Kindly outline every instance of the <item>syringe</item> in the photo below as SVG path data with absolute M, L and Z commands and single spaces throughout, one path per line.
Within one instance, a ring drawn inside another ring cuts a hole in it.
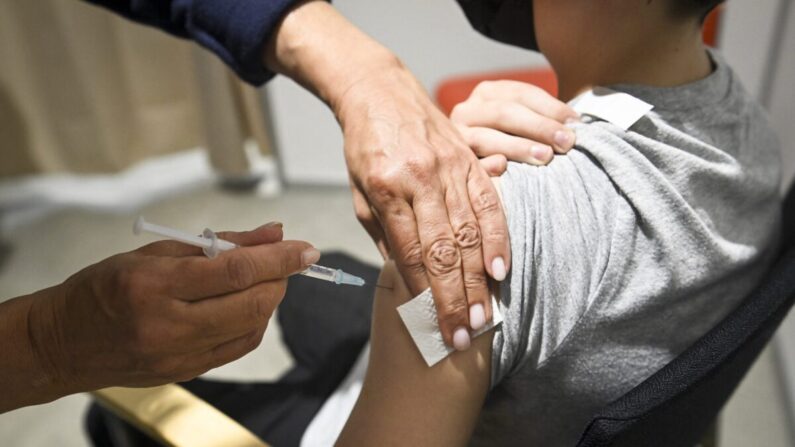
M 139 216 L 133 225 L 133 233 L 137 235 L 143 232 L 147 232 L 202 248 L 204 254 L 210 258 L 215 258 L 219 253 L 240 247 L 236 244 L 219 238 L 211 229 L 204 229 L 202 236 L 196 236 L 171 228 L 151 223 L 145 221 L 143 216 Z M 364 279 L 345 272 L 340 269 L 335 269 L 319 265 L 313 264 L 299 274 L 331 282 L 338 284 L 345 284 L 359 286 L 365 285 Z

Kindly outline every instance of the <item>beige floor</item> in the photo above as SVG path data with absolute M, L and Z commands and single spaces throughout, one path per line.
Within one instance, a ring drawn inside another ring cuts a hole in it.
M 262 199 L 252 195 L 223 193 L 211 188 L 206 188 L 147 207 L 141 212 L 150 220 L 198 233 L 206 226 L 215 229 L 247 229 L 272 220 L 281 220 L 285 225 L 286 238 L 309 240 L 322 250 L 341 249 L 368 261 L 377 262 L 379 256 L 355 220 L 347 191 L 333 188 L 293 188 L 277 199 Z M 5 266 L 0 269 L 0 300 L 24 294 L 59 282 L 80 268 L 114 253 L 131 249 L 151 239 L 131 235 L 132 215 L 111 215 L 80 211 L 68 211 L 4 235 L 4 239 L 12 239 L 15 247 Z M 750 446 L 787 447 L 792 445 L 781 391 L 777 383 L 773 357 L 768 349 L 752 370 L 725 410 L 721 427 L 721 446 Z M 81 420 L 88 398 L 84 396 L 72 396 L 50 404 L 27 408 L 0 415 L 0 446 L 85 446 L 87 442 L 82 432 Z M 211 372 L 212 376 L 248 380 L 273 378 L 289 367 L 291 360 L 279 342 L 278 328 L 274 323 L 269 329 L 264 342 L 256 351 L 237 362 Z

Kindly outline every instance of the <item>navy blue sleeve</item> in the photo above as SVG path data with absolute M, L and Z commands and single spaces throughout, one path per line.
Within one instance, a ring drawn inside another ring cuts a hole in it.
M 274 29 L 287 11 L 298 0 L 85 0 L 91 3 L 110 9 L 134 21 L 153 26 L 177 36 L 192 39 L 215 53 L 245 81 L 255 85 L 261 85 L 274 75 L 266 69 L 263 61 L 264 49 Z

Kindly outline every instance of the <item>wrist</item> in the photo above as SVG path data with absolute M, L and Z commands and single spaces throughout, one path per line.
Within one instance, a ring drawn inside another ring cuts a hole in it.
M 344 130 L 347 124 L 365 123 L 366 119 L 376 119 L 387 120 L 398 125 L 417 120 L 424 120 L 435 109 L 423 87 L 410 71 L 396 59 L 396 63 L 370 67 L 369 71 L 362 71 L 332 98 L 329 104 Z
M 80 391 L 72 378 L 73 374 L 69 373 L 70 368 L 77 359 L 72 358 L 66 350 L 67 344 L 63 336 L 62 324 L 63 320 L 62 310 L 65 305 L 65 297 L 62 289 L 66 286 L 62 284 L 30 295 L 30 303 L 27 313 L 27 337 L 32 357 L 34 373 L 31 378 L 32 383 L 45 395 L 50 396 L 48 400 Z
M 381 73 L 397 72 L 405 70 L 397 57 L 390 51 L 358 29 L 325 1 L 310 0 L 300 2 L 288 12 L 275 31 L 266 49 L 265 64 L 272 70 L 288 76 L 312 92 L 331 107 L 336 115 L 343 98 L 351 87 L 363 80 Z
M 43 353 L 43 346 L 57 344 L 45 336 L 46 331 L 41 331 L 39 327 L 43 320 L 39 315 L 40 302 L 49 299 L 50 289 L 29 295 L 9 300 L 0 304 L 0 342 L 3 354 L 0 358 L 0 413 L 25 406 L 46 403 L 70 393 L 53 366 L 53 359 Z

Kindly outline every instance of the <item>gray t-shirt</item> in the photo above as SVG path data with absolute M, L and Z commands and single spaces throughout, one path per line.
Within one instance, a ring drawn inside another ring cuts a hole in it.
M 506 319 L 493 340 L 492 387 L 472 441 L 474 445 L 574 446 L 591 415 L 653 374 L 726 316 L 754 288 L 770 264 L 780 224 L 779 173 L 779 146 L 762 109 L 753 101 L 721 58 L 713 54 L 716 70 L 705 79 L 681 87 L 610 86 L 656 106 L 626 131 L 610 123 L 594 119 L 576 125 L 577 145 L 568 155 L 556 157 L 546 168 L 511 163 L 500 184 L 510 229 L 513 262 L 510 277 L 500 285 L 500 307 Z

